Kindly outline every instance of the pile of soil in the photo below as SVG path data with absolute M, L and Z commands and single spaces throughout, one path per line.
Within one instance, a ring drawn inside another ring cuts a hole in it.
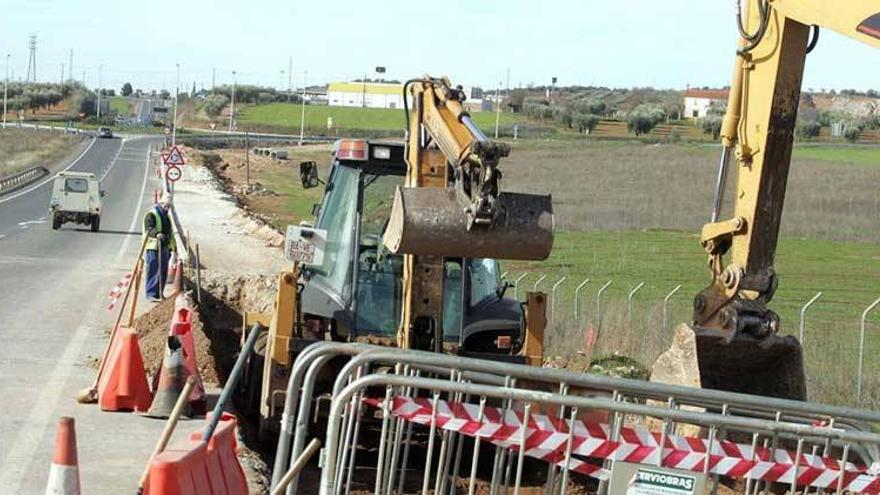
M 166 345 L 175 306 L 175 298 L 169 298 L 157 304 L 135 320 L 135 329 L 139 336 L 140 345 L 146 369 L 149 375 L 153 376 L 161 367 L 165 352 Z M 219 385 L 223 383 L 221 379 L 224 375 L 215 358 L 211 339 L 207 336 L 198 311 L 192 310 L 192 330 L 194 337 L 196 356 L 196 362 L 203 382 L 207 384 Z M 190 308 L 195 307 L 190 303 Z

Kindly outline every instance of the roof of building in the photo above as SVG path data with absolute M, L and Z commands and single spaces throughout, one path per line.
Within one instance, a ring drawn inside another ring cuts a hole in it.
M 402 95 L 402 84 L 361 82 L 331 82 L 327 88 L 327 92 L 361 93 L 365 92 L 369 94 Z
M 684 94 L 685 97 L 709 99 L 712 100 L 725 100 L 728 98 L 729 90 L 725 89 L 687 89 Z

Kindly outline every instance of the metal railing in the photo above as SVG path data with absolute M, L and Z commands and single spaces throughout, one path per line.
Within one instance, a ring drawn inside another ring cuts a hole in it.
M 796 442 L 801 453 L 827 456 L 841 448 L 868 465 L 880 458 L 880 437 L 864 424 L 880 421 L 880 412 L 653 383 L 424 352 L 392 350 L 358 344 L 322 343 L 309 347 L 296 359 L 287 392 L 282 432 L 273 473 L 273 486 L 287 469 L 288 459 L 298 459 L 305 444 L 317 378 L 323 366 L 338 355 L 355 355 L 337 375 L 333 390 L 321 489 L 323 493 L 339 493 L 343 486 L 350 489 L 358 450 L 354 448 L 367 440 L 361 437 L 363 387 L 380 384 L 392 386 L 385 391 L 375 484 L 376 493 L 392 493 L 393 485 L 403 488 L 413 431 L 412 421 L 406 424 L 406 439 L 403 443 L 404 421 L 401 417 L 391 422 L 388 407 L 394 397 L 415 397 L 415 388 L 434 396 L 433 415 L 442 392 L 453 403 L 468 403 L 484 412 L 486 398 L 504 399 L 504 408 L 509 412 L 515 399 L 542 405 L 557 404 L 556 419 L 577 418 L 576 410 L 602 411 L 610 417 L 610 429 L 619 431 L 634 413 L 663 423 L 663 435 L 673 431 L 677 421 L 709 428 L 708 444 L 721 441 L 731 431 L 747 432 L 754 439 L 774 448 L 781 441 Z M 435 493 L 443 493 L 463 478 L 457 476 L 463 459 L 479 457 L 479 444 L 469 457 L 461 452 L 465 444 L 458 432 L 443 429 L 439 434 L 435 424 L 428 437 L 428 460 L 422 480 L 424 488 L 428 487 L 429 465 L 434 467 Z M 524 450 L 511 445 L 497 445 L 491 478 L 492 494 L 500 484 L 508 485 L 515 452 L 518 473 L 521 469 Z M 546 485 L 548 492 L 555 489 L 557 466 L 549 470 Z M 372 370 L 393 365 L 394 375 L 368 376 Z M 435 466 L 432 462 L 435 432 L 441 439 L 440 453 Z M 570 466 L 566 460 L 559 492 L 564 493 Z M 418 377 L 426 373 L 449 377 L 449 380 L 432 380 Z M 527 383 L 530 389 L 542 388 L 546 390 L 518 390 L 516 382 Z M 469 491 L 474 489 L 474 469 L 472 465 Z M 757 479 L 755 485 L 770 486 L 767 480 Z M 292 416 L 297 416 L 295 436 L 292 430 Z M 294 435 L 292 452 L 288 452 L 290 436 Z M 515 477 L 514 494 L 521 486 Z M 588 390 L 591 397 L 576 395 Z M 295 493 L 295 484 L 287 493 Z

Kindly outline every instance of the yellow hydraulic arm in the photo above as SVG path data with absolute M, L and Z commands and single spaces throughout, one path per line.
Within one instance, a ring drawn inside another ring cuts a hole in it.
M 521 259 L 543 259 L 548 256 L 552 243 L 552 209 L 549 196 L 499 192 L 500 172 L 497 167 L 499 160 L 509 154 L 509 145 L 490 141 L 471 120 L 463 105 L 465 97 L 460 87 L 454 88 L 446 78 L 426 78 L 409 80 L 404 86 L 405 110 L 407 122 L 407 174 L 404 187 L 397 191 L 384 242 L 392 252 L 404 254 L 403 283 L 403 313 L 398 339 L 399 347 L 438 351 L 442 348 L 443 257 Z
M 791 156 L 805 57 L 818 40 L 819 28 L 827 28 L 880 48 L 880 4 L 875 0 L 849 0 L 838 2 L 823 0 L 747 0 L 747 13 L 737 18 L 741 35 L 734 68 L 727 110 L 721 132 L 723 149 L 711 221 L 703 227 L 701 242 L 708 255 L 714 281 L 697 295 L 694 302 L 694 324 L 701 336 L 717 338 L 728 344 L 744 340 L 760 342 L 765 350 L 776 346 L 796 348 L 798 362 L 800 350 L 796 342 L 778 337 L 779 319 L 767 306 L 777 286 L 774 259 Z M 733 216 L 727 219 L 720 218 L 728 165 L 735 156 L 737 178 Z M 744 353 L 738 366 L 729 366 L 735 356 L 727 352 L 727 361 L 716 361 L 718 367 L 727 367 L 730 373 L 746 375 L 753 381 L 762 380 L 751 374 L 749 361 L 759 360 Z M 788 386 L 788 390 L 773 394 L 804 397 L 803 384 Z M 709 388 L 743 389 L 738 385 L 709 383 Z M 780 353 L 768 352 L 768 367 L 778 363 Z M 786 373 L 786 366 L 776 366 L 777 373 Z M 725 266 L 722 257 L 729 252 L 730 260 Z

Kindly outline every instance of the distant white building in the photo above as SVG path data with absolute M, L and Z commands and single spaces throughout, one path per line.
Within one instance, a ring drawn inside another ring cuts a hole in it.
M 713 107 L 722 109 L 726 107 L 728 96 L 728 90 L 724 89 L 720 90 L 716 89 L 703 90 L 699 89 L 687 89 L 684 94 L 684 116 L 690 118 L 702 118 L 709 114 L 709 109 Z
M 403 108 L 402 94 L 403 88 L 402 84 L 390 83 L 360 82 L 333 82 L 327 86 L 327 98 L 329 105 L 334 106 L 381 108 Z

